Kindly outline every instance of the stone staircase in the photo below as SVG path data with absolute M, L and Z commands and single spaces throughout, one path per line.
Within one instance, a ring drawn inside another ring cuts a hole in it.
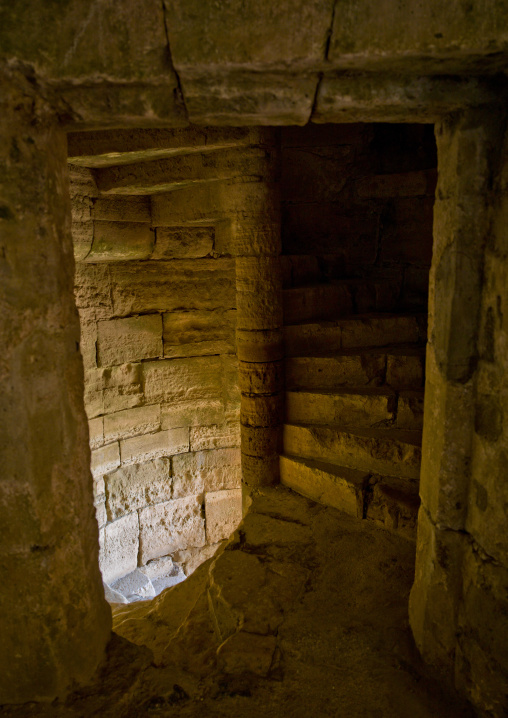
M 283 454 L 280 460 L 281 480 L 284 485 L 314 500 L 414 537 L 419 500 L 418 494 L 423 418 L 423 394 L 426 329 L 426 314 L 395 314 L 396 301 L 395 290 L 387 281 L 336 280 L 328 284 L 302 286 L 284 290 L 286 369 L 285 423 L 283 433 Z

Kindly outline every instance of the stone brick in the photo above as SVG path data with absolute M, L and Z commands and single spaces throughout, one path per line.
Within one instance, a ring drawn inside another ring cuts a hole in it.
M 100 568 L 105 582 L 110 583 L 136 569 L 138 559 L 139 537 L 138 513 L 131 513 L 105 526 L 100 533 Z
M 208 259 L 156 261 L 118 263 L 110 265 L 111 281 L 114 310 L 116 314 L 125 315 L 142 312 L 167 311 L 179 310 L 183 307 L 190 309 L 229 309 L 235 307 L 235 291 L 234 260 L 223 258 L 218 259 Z
M 200 258 L 205 257 L 213 252 L 214 244 L 214 228 L 201 226 L 193 227 L 159 227 L 155 229 L 156 237 L 156 242 L 154 251 L 152 255 L 152 259 L 192 258 Z
M 223 539 L 229 538 L 236 529 L 242 519 L 242 492 L 240 488 L 206 493 L 205 498 L 206 538 L 209 543 L 216 543 Z
M 195 400 L 187 402 L 179 402 L 175 404 L 161 405 L 161 428 L 166 429 L 185 426 L 202 426 L 223 423 L 225 419 L 224 402 L 220 400 L 202 401 Z
M 86 310 L 86 315 L 89 320 L 105 319 L 111 317 L 113 313 L 113 307 L 111 299 L 110 286 L 110 274 L 108 265 L 104 265 L 77 263 L 75 269 L 75 275 L 74 279 L 75 283 L 74 290 L 76 300 L 76 304 L 81 315 L 82 311 Z
M 101 476 L 117 468 L 120 464 L 120 455 L 118 442 L 115 442 L 91 452 L 91 468 L 93 476 Z
M 80 339 L 79 346 L 82 357 L 85 370 L 95 368 L 97 364 L 97 348 L 96 344 L 97 340 L 97 326 L 96 322 L 87 320 L 83 317 L 80 317 Z
M 204 310 L 192 310 L 167 313 L 163 314 L 163 326 L 164 356 L 168 358 L 220 354 L 232 354 L 235 350 L 235 340 L 236 310 L 225 310 L 217 309 L 212 311 Z
M 184 427 L 171 430 L 163 431 L 123 440 L 120 443 L 120 447 L 122 464 L 126 464 L 141 463 L 161 457 L 167 457 L 184 452 L 189 450 L 189 429 Z
M 240 425 L 236 423 L 226 423 L 222 425 L 218 425 L 199 427 L 190 427 L 190 451 L 196 451 L 211 449 L 233 447 L 238 447 L 240 444 Z
M 91 449 L 95 449 L 101 446 L 104 442 L 104 422 L 103 417 L 100 417 L 89 420 L 88 424 L 89 428 L 89 441 Z
M 135 511 L 148 505 L 165 502 L 172 498 L 172 483 L 169 459 L 160 458 L 147 462 L 118 468 L 115 472 L 107 474 L 105 479 L 108 515 L 110 520 L 114 520 L 125 514 Z
M 169 402 L 173 403 L 195 401 L 222 400 L 222 365 L 220 357 L 213 357 L 200 357 L 166 360 L 158 362 L 148 362 L 143 365 L 144 391 L 147 402 Z
M 133 196 L 131 197 L 98 197 L 93 202 L 91 213 L 94 220 L 105 220 L 111 222 L 138 222 L 150 224 L 151 218 L 149 197 L 139 196 L 140 197 Z
M 104 366 L 116 365 L 159 357 L 163 355 L 162 340 L 162 317 L 158 314 L 147 314 L 137 317 L 132 317 L 99 322 L 97 326 L 97 354 L 99 365 Z
M 226 489 L 239 488 L 241 484 L 241 456 L 239 448 L 224 448 L 181 454 L 172 458 L 173 476 L 173 497 L 177 498 L 193 494 L 194 495 L 204 492 L 212 492 Z
M 158 430 L 160 426 L 160 405 L 148 405 L 125 410 L 114 413 L 108 414 L 104 416 L 104 436 L 106 441 L 111 441 L 121 438 L 125 438 L 148 433 Z
M 130 364 L 126 364 L 104 369 L 102 373 L 102 380 L 104 388 L 103 393 L 104 411 L 108 413 L 119 411 L 137 406 L 144 402 L 144 396 L 142 391 L 141 380 L 140 364 Z
M 129 260 L 138 260 L 147 259 L 151 254 L 153 247 L 154 235 L 149 225 L 137 223 L 98 221 L 94 221 L 94 237 L 91 250 L 86 258 L 86 262 L 115 262 Z
M 144 564 L 151 559 L 170 554 L 179 549 L 203 546 L 205 542 L 205 531 L 201 503 L 198 497 L 194 496 L 166 502 L 153 507 L 149 507 L 139 511 L 140 531 L 140 561 Z

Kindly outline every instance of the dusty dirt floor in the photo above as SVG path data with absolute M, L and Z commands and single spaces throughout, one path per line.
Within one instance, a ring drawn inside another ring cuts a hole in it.
M 0 715 L 9 717 L 68 718 L 95 716 L 114 718 L 220 716 L 226 718 L 294 717 L 401 718 L 467 718 L 476 714 L 447 689 L 420 661 L 408 627 L 407 608 L 414 568 L 414 544 L 404 538 L 303 498 L 281 487 L 256 492 L 249 511 L 237 532 L 215 557 L 198 568 L 188 580 L 166 591 L 154 600 L 114 608 L 115 631 L 106 660 L 94 685 L 71 695 L 65 703 L 35 704 L 0 709 Z

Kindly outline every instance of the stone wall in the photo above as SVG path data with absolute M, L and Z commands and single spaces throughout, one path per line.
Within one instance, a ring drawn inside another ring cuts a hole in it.
M 90 169 L 74 167 L 72 172 L 73 224 L 76 255 L 76 298 L 81 320 L 81 347 L 85 370 L 85 405 L 89 420 L 96 513 L 100 529 L 100 563 L 104 580 L 109 583 L 154 559 L 169 555 L 188 572 L 213 552 L 218 542 L 228 537 L 241 518 L 240 405 L 235 338 L 236 311 L 235 261 L 220 241 L 213 222 L 164 226 L 164 194 L 157 197 L 158 219 L 153 218 L 151 196 L 100 197 Z
M 432 223 L 437 163 L 435 142 L 432 125 L 349 124 L 313 126 L 281 129 L 282 205 L 282 233 L 284 285 L 288 287 L 309 282 L 322 282 L 334 278 L 357 277 L 389 280 L 401 309 L 427 310 L 428 278 L 432 253 Z

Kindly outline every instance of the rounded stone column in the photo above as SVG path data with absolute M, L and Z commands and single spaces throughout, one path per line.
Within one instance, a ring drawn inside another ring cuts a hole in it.
M 15 80 L 0 73 L 3 91 L 0 106 L 0 238 L 0 332 L 2 348 L 0 363 L 1 390 L 0 395 L 0 600 L 0 704 L 49 700 L 90 679 L 103 657 L 110 636 L 111 612 L 105 600 L 98 564 L 98 530 L 94 513 L 87 423 L 83 401 L 83 371 L 79 345 L 79 323 L 73 295 L 73 255 L 71 235 L 65 136 L 56 126 L 51 115 L 26 79 Z
M 243 211 L 236 221 L 237 348 L 239 361 L 239 377 L 241 396 L 241 444 L 243 481 L 249 488 L 277 483 L 279 479 L 279 458 L 281 447 L 283 412 L 283 391 L 282 288 L 279 256 L 281 251 L 279 186 L 277 180 L 277 151 L 274 141 L 267 153 L 267 171 L 263 183 L 251 183 L 252 192 L 244 191 L 245 201 Z

